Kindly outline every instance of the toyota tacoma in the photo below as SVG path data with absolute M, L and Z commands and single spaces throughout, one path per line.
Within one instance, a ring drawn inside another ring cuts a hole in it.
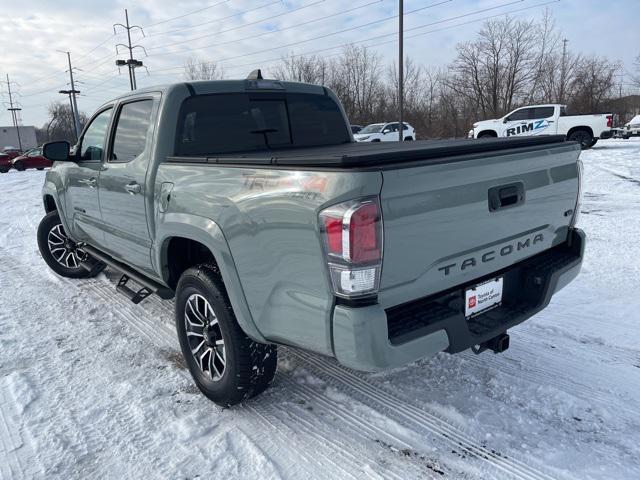
M 445 351 L 502 351 L 510 345 L 507 331 L 543 309 L 554 294 L 579 274 L 586 237 L 575 225 L 579 210 L 581 169 L 579 144 L 558 136 L 507 139 L 382 143 L 355 143 L 346 114 L 334 93 L 322 86 L 267 80 L 255 73 L 246 80 L 191 82 L 134 91 L 103 104 L 91 117 L 73 150 L 67 142 L 46 143 L 43 155 L 55 162 L 42 187 L 45 215 L 38 228 L 38 245 L 44 261 L 58 274 L 78 279 L 96 275 L 106 266 L 121 273 L 116 289 L 136 304 L 152 293 L 175 302 L 175 320 L 180 347 L 196 384 L 204 394 L 219 405 L 234 405 L 263 391 L 273 379 L 277 362 L 277 345 L 288 345 L 331 356 L 347 367 L 368 372 L 391 368 Z

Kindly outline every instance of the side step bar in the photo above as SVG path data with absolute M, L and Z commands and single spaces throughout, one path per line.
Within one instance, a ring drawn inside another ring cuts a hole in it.
M 124 294 L 134 303 L 139 303 L 145 298 L 152 294 L 156 294 L 165 299 L 170 299 L 174 297 L 174 291 L 149 278 L 134 270 L 125 264 L 114 259 L 110 256 L 100 251 L 89 245 L 84 244 L 81 248 L 85 251 L 94 259 L 122 273 L 122 276 L 117 286 L 117 290 Z M 136 291 L 128 286 L 129 281 L 134 281 L 142 287 Z M 92 265 L 87 267 L 91 269 Z

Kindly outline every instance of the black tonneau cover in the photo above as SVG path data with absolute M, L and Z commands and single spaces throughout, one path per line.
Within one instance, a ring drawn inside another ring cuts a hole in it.
M 376 167 L 418 161 L 429 161 L 434 164 L 440 161 L 451 161 L 451 157 L 456 157 L 493 152 L 502 152 L 529 147 L 535 149 L 543 149 L 551 145 L 565 142 L 565 135 L 531 137 L 448 140 L 428 140 L 401 142 L 356 142 L 331 146 L 273 150 L 212 157 L 170 157 L 166 160 L 171 163 L 198 163 L 242 165 L 258 165 L 314 167 L 336 167 L 349 168 Z

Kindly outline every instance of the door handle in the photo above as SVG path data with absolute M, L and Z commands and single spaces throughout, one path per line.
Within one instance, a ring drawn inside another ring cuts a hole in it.
M 79 182 L 80 183 L 90 187 L 91 188 L 95 188 L 96 186 L 96 178 L 93 178 L 93 177 L 89 179 L 80 179 Z
M 124 187 L 126 191 L 133 195 L 136 194 L 141 193 L 142 189 L 141 185 L 135 182 L 133 182 L 128 184 Z

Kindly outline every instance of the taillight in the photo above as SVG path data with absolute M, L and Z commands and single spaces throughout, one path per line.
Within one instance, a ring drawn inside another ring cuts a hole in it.
M 375 295 L 378 289 L 381 269 L 383 236 L 381 211 L 378 198 L 344 202 L 327 208 L 320 212 L 320 224 L 326 256 L 334 293 L 339 296 L 350 298 Z
M 613 117 L 612 115 L 608 115 L 606 116 L 607 120 L 607 127 L 609 128 L 613 127 Z

